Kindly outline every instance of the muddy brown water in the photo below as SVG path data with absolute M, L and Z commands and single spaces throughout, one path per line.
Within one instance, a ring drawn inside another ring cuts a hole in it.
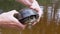
M 32 32 L 27 28 L 21 32 L 21 34 L 31 34 L 29 33 L 34 34 L 60 34 L 60 9 L 57 9 L 59 10 L 55 13 L 54 11 L 50 11 L 52 10 L 51 7 L 48 7 L 48 10 L 46 11 L 43 10 L 43 12 L 44 12 L 42 17 L 39 23 L 38 23 L 34 26 L 32 28 Z M 20 32 L 20 31 L 12 29 L 7 28 L 9 29 L 5 28 L 0 28 L 0 34 L 20 34 Z

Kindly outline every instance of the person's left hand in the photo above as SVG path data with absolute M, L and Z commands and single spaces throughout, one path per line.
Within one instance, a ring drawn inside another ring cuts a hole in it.
M 0 14 L 0 27 L 6 28 L 10 28 L 14 29 L 21 30 L 25 29 L 26 25 L 21 23 L 19 20 L 14 17 L 14 13 L 15 14 L 19 13 L 15 10 L 14 10 Z
M 43 13 L 43 12 L 38 3 L 36 0 L 33 0 L 33 2 L 31 6 L 29 7 L 32 9 L 36 10 L 39 15 L 39 19 L 38 17 L 37 22 L 36 22 L 32 24 L 34 25 L 38 22 L 39 22 L 41 17 Z

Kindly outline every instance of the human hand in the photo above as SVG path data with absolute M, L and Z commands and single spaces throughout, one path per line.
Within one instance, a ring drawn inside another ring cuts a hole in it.
M 39 22 L 41 17 L 43 13 L 43 12 L 38 3 L 36 0 L 33 0 L 33 2 L 31 6 L 29 7 L 32 9 L 36 10 L 39 15 L 39 19 L 38 17 L 37 22 L 36 22 L 32 24 L 34 25 L 38 22 Z
M 19 12 L 15 11 L 17 10 L 13 10 L 5 13 L 0 14 L 0 27 L 7 28 L 11 28 L 21 30 L 22 28 L 22 30 L 27 26 L 22 24 L 17 20 L 19 19 L 16 19 L 13 15 Z

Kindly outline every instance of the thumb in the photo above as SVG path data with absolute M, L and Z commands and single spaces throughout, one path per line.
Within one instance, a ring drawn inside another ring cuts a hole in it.
M 22 22 L 18 21 L 19 20 L 14 17 L 11 17 L 11 20 L 15 22 L 17 25 L 16 24 L 17 28 L 25 29 L 26 25 L 21 23 Z
M 8 12 L 7 11 L 7 15 L 12 16 L 17 13 L 19 13 L 15 10 L 13 10 Z
M 29 7 L 37 11 L 40 10 L 40 7 L 37 1 L 35 0 L 33 0 L 33 2 L 31 6 Z

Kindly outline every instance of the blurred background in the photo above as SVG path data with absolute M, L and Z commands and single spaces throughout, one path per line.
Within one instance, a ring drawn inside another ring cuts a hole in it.
M 43 12 L 44 12 L 42 17 L 41 18 L 40 22 L 36 24 L 36 25 L 32 27 L 32 33 L 27 27 L 25 30 L 21 31 L 22 32 L 12 29 L 0 28 L 0 34 L 60 34 L 60 0 L 37 0 Z M 23 5 L 19 3 L 14 0 L 0 0 L 0 12 L 2 12 L 3 10 L 3 12 L 7 11 L 14 10 L 14 9 L 18 11 L 19 10 L 26 7 L 26 6 Z

